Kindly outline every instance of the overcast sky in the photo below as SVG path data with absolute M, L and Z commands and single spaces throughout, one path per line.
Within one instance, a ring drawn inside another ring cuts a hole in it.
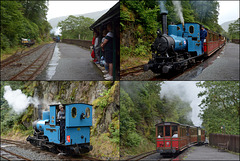
M 218 22 L 220 25 L 225 22 L 238 19 L 239 17 L 239 1 L 219 1 L 220 6 L 219 11 L 219 17 Z
M 78 1 L 52 1 L 50 0 L 48 4 L 49 10 L 48 9 L 47 19 L 48 21 L 53 18 L 58 17 L 70 15 L 81 14 L 89 13 L 93 12 L 100 11 L 107 9 L 109 9 L 117 3 L 118 1 Z

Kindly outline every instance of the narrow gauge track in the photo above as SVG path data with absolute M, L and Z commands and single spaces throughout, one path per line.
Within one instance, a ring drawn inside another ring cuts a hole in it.
M 20 72 L 11 78 L 9 79 L 12 80 L 30 80 L 34 79 L 47 60 L 48 60 L 52 57 L 53 51 L 54 50 L 53 45 L 49 45 L 51 46 L 48 46 L 40 56 L 32 63 L 28 66 L 26 67 Z M 55 43 L 54 46 L 55 48 Z
M 135 157 L 131 157 L 125 160 L 131 161 L 130 160 L 140 161 L 138 160 L 140 160 L 147 157 L 148 156 L 149 156 L 156 153 L 156 150 L 151 151 L 147 152 L 134 156 Z
M 125 69 L 124 69 L 120 71 L 120 78 L 126 76 L 130 74 L 135 74 L 136 73 L 143 72 L 143 69 L 144 65 L 140 65 L 138 66 L 133 67 Z
M 9 151 L 2 148 L 0 148 L 0 157 L 6 160 L 10 160 L 8 161 L 15 160 L 13 161 L 18 160 L 23 160 L 30 161 L 30 159 L 24 157 Z
M 42 48 L 44 45 L 41 45 L 37 47 L 23 53 L 21 53 L 25 50 L 24 48 L 21 52 L 17 52 L 13 55 L 2 61 L 1 62 L 1 69 L 8 65 L 13 63 L 19 60 L 24 57 L 29 55 Z
M 12 144 L 17 146 L 18 147 L 29 149 L 30 149 L 37 152 L 38 153 L 49 155 L 60 159 L 62 160 L 75 161 L 80 160 L 84 160 L 88 161 L 95 160 L 101 161 L 102 160 L 96 158 L 85 156 L 87 155 L 79 156 L 70 156 L 66 155 L 68 156 L 61 155 L 59 156 L 58 154 L 54 153 L 44 150 L 40 149 L 40 147 L 36 147 L 32 145 L 27 142 L 21 141 L 17 141 L 6 139 L 2 139 L 1 137 L 1 142 L 8 144 Z M 15 156 L 15 159 L 12 160 L 17 160 Z M 6 150 L 2 148 L 1 149 L 2 152 L 2 149 L 4 150 Z
M 19 56 L 16 56 L 16 58 L 13 57 L 12 59 L 9 58 L 8 60 L 4 61 L 3 66 L 1 69 L 2 80 L 34 80 L 38 74 L 42 71 L 47 64 L 47 62 L 51 59 L 56 43 L 52 43 L 54 44 L 46 44 L 39 47 L 35 48 L 32 50 Z

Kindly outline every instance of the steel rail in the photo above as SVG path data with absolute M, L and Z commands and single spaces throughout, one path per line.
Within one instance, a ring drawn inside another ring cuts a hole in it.
M 20 72 L 9 79 L 10 80 L 20 80 L 16 78 L 23 76 L 29 77 L 23 80 L 29 80 L 34 77 L 38 70 L 42 67 L 44 63 L 47 59 L 49 55 L 48 56 L 48 53 L 49 49 L 53 46 L 51 45 L 47 47 L 44 51 L 37 59 L 24 69 Z M 30 68 L 34 66 L 34 64 L 38 63 L 39 60 L 44 57 L 45 56 L 46 56 L 42 62 L 39 67 L 35 68 L 35 71 L 31 73 L 33 74 L 27 75 L 25 75 L 23 74 L 30 70 L 34 68 Z M 52 51 L 51 53 L 50 55 L 52 55 Z
M 31 161 L 31 160 L 27 158 L 14 153 L 4 149 L 0 147 L 0 150 L 10 154 L 13 156 L 15 156 L 15 159 L 10 159 L 11 157 L 10 158 L 5 156 L 4 157 L 2 153 L 1 152 L 0 156 L 5 159 L 8 160 L 16 160 L 16 157 L 27 161 Z
M 25 52 L 26 53 L 21 54 L 17 54 L 17 53 L 2 61 L 1 62 L 1 68 L 3 68 L 10 64 L 15 62 L 26 56 L 30 55 L 31 54 L 45 46 L 46 45 L 41 45 L 37 47 Z

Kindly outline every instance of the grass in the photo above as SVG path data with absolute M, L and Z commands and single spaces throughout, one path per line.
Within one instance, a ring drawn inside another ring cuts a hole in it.
M 22 141 L 26 141 L 27 136 L 31 134 L 29 133 L 32 133 L 32 130 L 31 132 L 28 130 L 24 132 L 18 131 L 19 132 L 15 132 L 12 130 L 10 131 L 6 132 L 8 133 L 2 134 L 1 133 L 1 138 L 6 139 L 15 140 Z
M 11 48 L 5 49 L 7 50 L 1 50 L 1 61 L 2 61 L 15 54 L 18 52 L 22 51 L 24 48 L 24 52 L 28 51 L 40 45 L 53 42 L 54 41 L 49 41 L 51 42 L 45 42 L 37 43 L 30 47 L 24 46 L 22 45 Z
M 119 160 L 119 145 L 111 142 L 109 136 L 108 138 L 108 133 L 104 133 L 97 136 L 91 136 L 90 142 L 93 147 L 93 149 L 89 154 L 97 158 L 105 160 Z
M 142 153 L 147 152 L 154 150 L 156 150 L 156 146 L 155 143 L 154 143 L 150 141 L 145 138 L 144 137 L 141 141 L 141 143 L 136 147 L 121 147 L 120 153 L 121 155 L 121 159 L 126 159 L 127 157 L 137 155 Z
M 133 56 L 121 55 L 120 58 L 120 70 L 122 70 L 133 67 L 141 65 L 147 64 L 150 58 L 151 58 L 151 54 L 148 55 L 150 56 Z

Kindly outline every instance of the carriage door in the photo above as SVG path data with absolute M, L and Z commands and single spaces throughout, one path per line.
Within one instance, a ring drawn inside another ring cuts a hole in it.
M 171 139 L 170 128 L 170 124 L 169 126 L 165 126 L 165 147 L 171 147 Z

